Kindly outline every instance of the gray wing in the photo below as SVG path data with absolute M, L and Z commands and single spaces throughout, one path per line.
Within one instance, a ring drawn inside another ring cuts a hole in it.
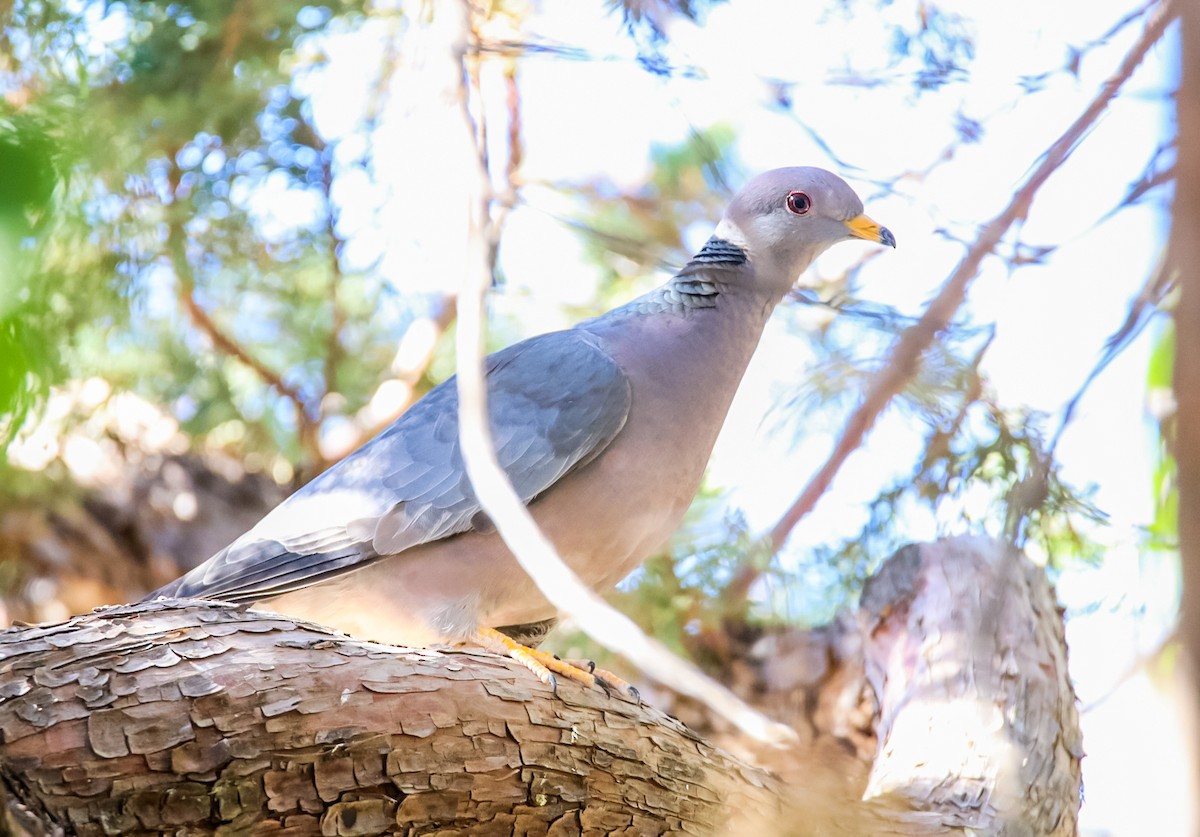
M 482 513 L 463 466 L 458 437 L 458 396 L 453 377 L 432 390 L 379 435 L 289 497 L 246 534 L 188 574 L 150 595 L 210 598 L 246 603 L 304 587 L 418 545 L 491 524 Z M 528 503 L 572 470 L 601 454 L 625 424 L 631 401 L 630 383 L 614 360 L 586 332 L 568 330 L 535 337 L 488 356 L 486 365 L 490 423 L 499 459 L 520 497 Z

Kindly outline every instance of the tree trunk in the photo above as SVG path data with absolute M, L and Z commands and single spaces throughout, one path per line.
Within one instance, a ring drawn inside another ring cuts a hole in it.
M 1193 2 L 1180 4 L 1182 68 L 1180 86 L 1176 97 L 1178 117 L 1177 172 L 1169 256 L 1171 267 L 1179 272 L 1180 295 L 1175 314 L 1176 338 L 1174 394 L 1178 405 L 1175 446 L 1179 480 L 1179 531 L 1183 588 L 1180 631 L 1184 654 L 1182 678 L 1186 685 L 1188 740 L 1193 741 L 1191 770 L 1195 789 L 1191 813 L 1194 832 L 1200 834 L 1200 766 L 1200 684 L 1200 234 L 1196 231 L 1200 222 L 1200 6 Z
M 759 698 L 802 731 L 806 746 L 766 759 L 779 775 L 748 766 L 656 709 L 563 682 L 555 696 L 520 665 L 476 651 L 401 649 L 353 640 L 290 619 L 214 603 L 148 604 L 111 608 L 55 625 L 0 632 L 0 779 L 10 831 L 20 834 L 666 834 L 756 833 L 802 835 L 911 834 L 1073 834 L 1079 787 L 1078 730 L 1065 665 L 1061 620 L 1040 570 L 999 544 L 965 540 L 902 549 L 868 586 L 858 618 L 811 635 L 775 633 L 756 654 Z M 877 728 L 882 745 L 871 769 L 845 746 L 846 715 L 862 705 L 866 671 L 879 696 L 880 711 L 848 726 Z M 813 679 L 790 651 L 815 637 L 842 648 Z M 714 728 L 723 743 L 740 743 Z

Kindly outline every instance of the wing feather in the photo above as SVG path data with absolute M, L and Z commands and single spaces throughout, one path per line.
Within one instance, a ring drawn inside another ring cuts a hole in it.
M 458 397 L 453 377 L 432 390 L 378 436 L 288 498 L 241 538 L 184 576 L 153 594 L 249 602 L 297 589 L 419 545 L 470 530 L 481 511 L 463 466 L 458 439 Z M 489 417 L 499 460 L 524 502 L 532 500 L 572 470 L 596 458 L 619 433 L 627 418 L 632 397 L 628 380 L 615 361 L 585 331 L 570 330 L 534 337 L 489 356 L 486 368 L 489 396 Z

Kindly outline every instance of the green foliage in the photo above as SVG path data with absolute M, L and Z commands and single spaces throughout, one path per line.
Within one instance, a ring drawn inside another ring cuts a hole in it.
M 1173 389 L 1175 334 L 1172 326 L 1168 325 L 1157 341 L 1151 356 L 1147 377 L 1147 386 L 1159 414 L 1159 436 L 1158 457 L 1152 477 L 1155 506 L 1154 519 L 1146 534 L 1147 546 L 1153 549 L 1174 551 L 1179 549 L 1179 504 L 1177 464 L 1173 453 L 1176 415 L 1173 403 L 1169 403 Z
M 347 29 L 362 20 L 355 3 L 242 3 L 229 0 L 183 3 L 64 4 L 35 1 L 14 3 L 8 10 L 0 67 L 9 88 L 25 86 L 28 101 L 4 128 L 4 248 L 18 251 L 19 269 L 5 270 L 6 302 L 0 333 L 6 357 L 0 391 L 9 436 L 48 387 L 69 377 L 97 375 L 176 411 L 186 431 L 198 439 L 229 420 L 245 423 L 244 450 L 278 450 L 294 460 L 302 459 L 296 421 L 317 419 L 333 383 L 343 410 L 355 409 L 369 397 L 389 359 L 398 324 L 382 325 L 373 317 L 387 288 L 380 276 L 342 271 L 328 190 L 335 175 L 366 164 L 361 156 L 340 155 L 313 129 L 309 104 L 293 87 L 301 52 L 321 60 L 308 41 L 335 18 Z M 256 195 L 270 188 L 310 211 L 274 220 L 255 207 Z M 220 345 L 221 336 L 278 378 L 278 387 L 245 366 L 244 359 Z M 219 336 L 189 314 L 188 300 L 211 321 Z M 98 26 L 110 37 L 101 45 L 88 37 Z
M 0 120 L 0 172 L 6 173 L 0 184 L 0 264 L 5 265 L 0 280 L 0 356 L 5 360 L 0 366 L 0 415 L 9 417 L 0 426 L 0 440 L 8 436 L 45 392 L 46 384 L 56 365 L 52 344 L 37 325 L 49 316 L 48 300 L 33 281 L 38 228 L 49 224 L 57 178 L 53 144 L 44 131 L 31 120 L 11 117 Z

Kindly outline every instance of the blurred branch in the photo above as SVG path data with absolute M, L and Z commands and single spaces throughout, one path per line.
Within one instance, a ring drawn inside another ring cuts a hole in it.
M 1091 385 L 1107 366 L 1137 338 L 1157 313 L 1161 313 L 1167 300 L 1179 285 L 1179 268 L 1164 254 L 1130 305 L 1125 319 L 1117 330 L 1106 340 L 1100 356 L 1084 380 L 1063 409 L 1059 425 L 1047 450 L 1047 455 L 1053 457 L 1061 436 L 1072 419 L 1079 403 Z M 1130 186 L 1124 198 L 1093 224 L 1093 229 L 1159 186 L 1174 182 L 1176 178 L 1176 165 L 1172 164 L 1161 170 L 1155 165 L 1168 150 L 1178 150 L 1178 136 L 1157 148 L 1140 178 Z
M 954 439 L 958 437 L 969 411 L 983 396 L 983 376 L 980 370 L 983 360 L 995 339 L 995 329 L 992 328 L 986 340 L 976 353 L 969 368 L 968 384 L 955 415 L 943 426 L 935 428 L 928 438 L 925 448 L 925 456 L 926 462 L 943 451 L 948 451 Z
M 1077 77 L 1083 57 L 1092 50 L 1106 45 L 1126 27 L 1145 15 L 1156 6 L 1158 0 L 1149 0 L 1122 17 L 1100 36 L 1079 47 L 1069 47 L 1066 63 L 1058 69 L 1023 78 L 1021 83 L 1027 92 L 1040 87 L 1045 80 L 1056 73 L 1065 70 Z
M 477 105 L 476 132 L 476 145 L 489 185 L 486 207 L 487 223 L 488 260 L 491 274 L 495 274 L 500 243 L 505 223 L 517 201 L 517 173 L 523 154 L 521 133 L 520 92 L 516 81 L 517 63 L 515 56 L 506 56 L 503 74 L 507 128 L 506 136 L 507 154 L 501 174 L 503 185 L 498 189 L 490 188 L 496 168 L 491 160 L 489 137 L 491 126 L 482 84 L 483 53 L 477 50 L 464 53 L 464 64 L 471 93 Z M 514 36 L 520 33 L 515 21 L 492 13 L 490 8 L 486 17 L 476 14 L 471 16 L 471 44 L 480 44 L 485 37 L 480 27 L 493 28 L 508 26 Z
M 1107 366 L 1137 338 L 1156 313 L 1160 313 L 1166 297 L 1177 287 L 1179 280 L 1179 270 L 1164 256 L 1146 282 L 1136 298 L 1131 303 L 1125 319 L 1120 327 L 1106 340 L 1100 357 L 1062 411 L 1061 420 L 1047 451 L 1048 456 L 1052 456 L 1067 426 L 1072 420 L 1079 403 L 1091 385 Z
M 1138 653 L 1125 669 L 1115 676 L 1100 694 L 1079 706 L 1079 715 L 1085 715 L 1097 709 L 1105 703 L 1138 674 L 1148 673 L 1154 676 L 1154 669 L 1180 640 L 1179 629 L 1177 628 L 1167 632 L 1151 647 Z
M 784 298 L 788 303 L 814 308 L 821 308 L 849 318 L 871 322 L 883 330 L 899 331 L 902 326 L 911 326 L 919 323 L 919 318 L 902 313 L 894 306 L 854 298 L 847 294 L 836 293 L 829 298 L 822 298 L 812 288 L 795 288 Z M 990 326 L 973 326 L 963 322 L 951 322 L 946 329 L 963 339 L 989 331 Z M 851 276 L 875 256 L 871 255 L 847 272 L 847 278 Z
M 181 271 L 176 263 L 176 275 L 180 282 L 180 301 L 195 327 L 206 335 L 218 351 L 237 360 L 252 369 L 266 384 L 293 403 L 296 412 L 299 438 L 314 467 L 320 468 L 324 462 L 317 443 L 317 425 L 310 417 L 306 401 L 296 388 L 288 385 L 279 375 L 253 356 L 233 338 L 221 329 L 196 301 L 194 280 L 191 275 Z
M 1148 170 L 1142 178 L 1131 186 L 1126 196 L 1118 207 L 1114 208 L 1108 215 L 1114 214 L 1118 210 L 1135 203 L 1151 191 L 1161 186 L 1174 182 L 1176 177 L 1175 165 L 1172 165 L 1162 170 Z
M 1194 2 L 1182 3 L 1182 66 L 1180 90 L 1176 97 L 1179 131 L 1178 180 L 1174 201 L 1169 258 L 1178 268 L 1181 286 L 1179 303 L 1175 309 L 1176 341 L 1174 364 L 1174 394 L 1178 404 L 1175 426 L 1175 450 L 1178 473 L 1178 521 L 1182 574 L 1180 629 L 1185 662 L 1180 671 L 1187 688 L 1185 709 L 1189 727 L 1182 732 L 1191 743 L 1192 827 L 1200 823 L 1200 812 L 1194 803 L 1200 796 L 1200 673 L 1200 237 L 1196 233 L 1200 220 L 1200 7 Z
M 1172 162 L 1163 167 L 1159 166 L 1160 160 L 1170 152 L 1178 153 L 1178 135 L 1157 147 L 1137 181 L 1130 184 L 1125 196 L 1096 221 L 1093 228 L 1108 220 L 1123 209 L 1136 203 L 1156 188 L 1174 182 L 1176 178 L 1176 165 Z
M 967 288 L 979 271 L 983 259 L 994 251 L 1010 227 L 1024 219 L 1039 188 L 1069 157 L 1174 18 L 1177 10 L 1176 0 L 1164 0 L 1152 16 L 1141 35 L 1085 110 L 1041 157 L 1040 161 L 1003 211 L 983 228 L 957 268 L 946 281 L 917 324 L 906 330 L 893 347 L 888 363 L 876 377 L 847 423 L 831 454 L 770 533 L 770 547 L 776 551 L 783 546 L 795 525 L 812 510 L 850 454 L 859 447 L 881 413 L 912 378 L 922 355 L 946 327 L 965 298 Z
M 419 396 L 418 385 L 431 364 L 439 339 L 456 317 L 456 294 L 446 294 L 434 303 L 431 314 L 412 323 L 401 339 L 391 367 L 392 375 L 379 384 L 370 400 L 369 420 L 359 422 L 361 430 L 348 446 L 346 452 L 382 431 L 415 402 Z M 490 272 L 494 274 L 503 227 L 509 213 L 519 202 L 517 185 L 518 171 L 523 155 L 519 88 L 516 81 L 516 61 L 508 60 L 504 73 L 507 115 L 507 156 L 503 172 L 503 185 L 489 200 L 488 244 Z M 467 79 L 476 101 L 480 104 L 475 141 L 485 169 L 490 173 L 493 169 L 488 154 L 488 122 L 480 75 L 481 62 L 477 60 L 467 65 Z M 381 100 L 390 85 L 392 73 L 386 69 L 377 83 L 376 99 Z M 477 44 L 483 37 L 473 25 L 472 40 Z M 477 57 L 486 54 L 477 49 L 468 49 L 467 55 Z M 403 398 L 387 399 L 388 392 L 403 392 Z M 394 68 L 394 59 L 385 63 L 386 68 Z
M 498 255 L 501 236 L 508 217 L 517 204 L 518 194 L 517 188 L 519 167 L 523 159 L 523 147 L 520 88 L 517 83 L 517 62 L 509 61 L 504 71 L 506 113 L 508 122 L 507 155 L 503 173 L 503 188 L 494 195 L 494 205 L 489 244 L 489 259 L 494 271 Z
M 221 35 L 222 43 L 218 61 L 214 67 L 214 71 L 219 71 L 223 68 L 231 66 L 233 59 L 246 35 L 250 21 L 251 9 L 249 0 L 239 0 L 234 5 L 222 28 Z
M 253 370 L 263 382 L 294 404 L 299 441 L 310 460 L 310 466 L 320 471 L 325 466 L 325 460 L 319 449 L 318 425 L 310 411 L 310 406 L 298 389 L 287 384 L 280 375 L 254 356 L 231 335 L 224 331 L 201 306 L 196 298 L 195 276 L 186 251 L 186 232 L 183 227 L 182 206 L 178 201 L 166 208 L 168 233 L 167 246 L 173 269 L 179 285 L 179 299 L 194 327 L 206 335 L 217 351 L 235 359 Z M 175 152 L 168 150 L 170 193 L 175 194 L 179 184 L 180 173 L 175 161 Z
M 646 672 L 701 701 L 758 741 L 781 744 L 797 740 L 795 732 L 759 713 L 728 690 L 642 632 L 633 621 L 606 603 L 565 564 L 518 496 L 498 462 L 489 426 L 483 356 L 484 298 L 493 281 L 488 259 L 490 182 L 481 154 L 475 153 L 475 187 L 471 196 L 468 270 L 458 302 L 459 327 L 457 332 L 460 441 L 464 464 L 481 507 L 519 563 L 545 597 L 560 611 L 571 615 L 592 639 L 634 661 Z M 479 139 L 468 105 L 467 73 L 459 94 L 465 137 Z M 467 48 L 469 5 L 463 4 L 462 40 L 455 47 L 464 63 L 469 52 Z
M 337 367 L 341 357 L 341 335 L 346 323 L 346 314 L 339 302 L 339 290 L 343 277 L 339 256 L 341 241 L 336 231 L 337 213 L 331 195 L 333 179 L 332 164 L 332 149 L 322 143 L 317 149 L 322 159 L 322 190 L 324 202 L 325 233 L 329 250 L 329 304 L 331 316 L 324 366 L 324 391 L 326 395 L 337 392 Z M 327 406 L 323 401 L 322 414 Z
M 327 462 L 336 461 L 383 431 L 415 402 L 420 394 L 418 386 L 428 369 L 441 336 L 455 317 L 454 294 L 445 294 L 433 303 L 431 314 L 412 321 L 400 339 L 390 367 L 391 374 L 376 385 L 367 403 L 357 414 L 351 432 L 345 436 L 334 435 L 324 440 L 324 451 Z M 403 21 L 389 10 L 375 6 L 370 11 L 371 16 L 385 20 L 390 33 L 385 40 L 379 72 L 373 81 L 360 131 L 367 136 L 375 135 L 391 96 L 396 74 L 401 65 L 400 48 Z M 331 285 L 331 302 L 334 314 L 328 359 L 341 352 L 340 334 L 346 322 L 345 310 L 339 304 L 335 287 Z M 330 245 L 340 245 L 330 193 L 332 156 L 326 159 L 325 190 Z M 374 173 L 375 145 L 368 143 L 361 160 L 362 169 Z M 340 260 L 332 253 L 332 266 L 339 283 L 342 277 Z M 327 392 L 333 391 L 334 382 L 331 363 L 326 374 Z M 320 142 L 314 131 L 313 139 Z
M 537 41 L 522 40 L 488 39 L 479 42 L 471 47 L 471 51 L 480 54 L 492 54 L 513 57 L 548 57 L 574 61 L 606 63 L 631 63 L 627 57 L 614 54 L 599 54 L 580 47 L 543 40 Z M 662 59 L 651 61 L 644 56 L 633 62 L 653 75 L 675 78 L 704 79 L 707 75 L 702 68 L 694 65 L 670 65 Z
M 413 404 L 419 396 L 418 385 L 432 362 L 439 340 L 456 316 L 456 294 L 444 294 L 433 305 L 433 311 L 427 316 L 413 321 L 403 335 L 391 365 L 392 375 L 381 382 L 375 389 L 366 408 L 359 413 L 359 430 L 343 449 L 326 451 L 330 459 L 338 459 L 380 433 Z

